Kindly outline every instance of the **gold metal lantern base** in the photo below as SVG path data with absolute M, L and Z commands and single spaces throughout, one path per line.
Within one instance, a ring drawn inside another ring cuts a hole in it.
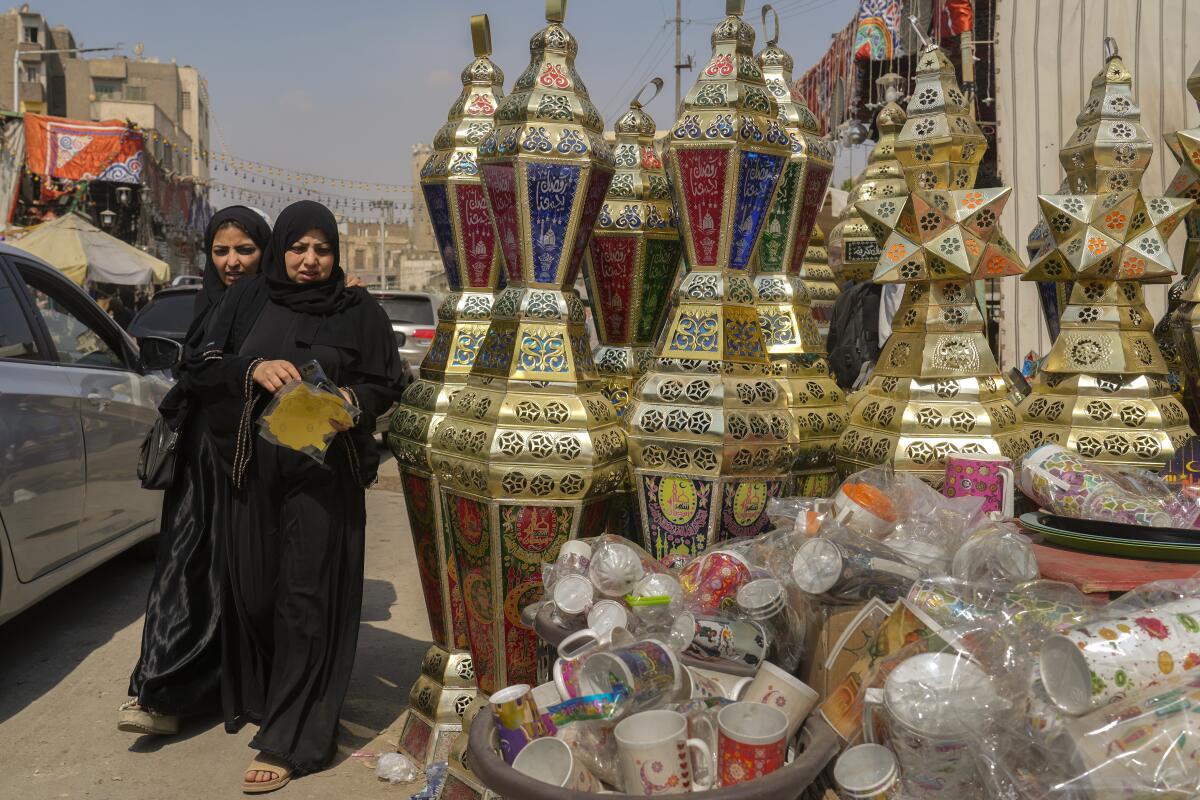
M 447 760 L 455 737 L 464 730 L 463 715 L 478 694 L 475 684 L 475 676 L 471 656 L 466 653 L 452 653 L 435 644 L 425 655 L 420 675 L 410 691 L 409 706 L 401 729 L 399 749 L 420 763 L 427 765 Z
M 793 449 L 790 486 L 786 494 L 810 497 L 829 497 L 838 484 L 838 471 L 835 458 L 837 444 L 849 418 L 849 409 L 844 394 L 831 375 L 828 360 L 821 354 L 772 356 L 771 373 L 782 379 L 788 394 L 788 405 L 802 434 Z

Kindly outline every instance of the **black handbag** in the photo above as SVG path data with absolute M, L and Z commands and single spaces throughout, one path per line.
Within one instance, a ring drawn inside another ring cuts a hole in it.
M 143 488 L 150 490 L 162 490 L 168 488 L 174 480 L 179 432 L 171 429 L 161 414 L 150 429 L 141 446 L 137 474 Z

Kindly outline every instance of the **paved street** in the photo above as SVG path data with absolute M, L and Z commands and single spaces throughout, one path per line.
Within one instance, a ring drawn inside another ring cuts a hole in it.
M 254 733 L 251 725 L 235 735 L 225 734 L 219 712 L 208 718 L 187 720 L 178 738 L 140 737 L 116 731 L 117 708 L 125 699 L 129 673 L 137 656 L 152 561 L 139 553 L 128 553 L 99 568 L 0 628 L 0 798 L 26 800 L 49 798 L 127 798 L 133 800 L 171 798 L 241 798 L 241 775 L 253 752 L 246 746 Z M 406 798 L 420 786 L 392 786 L 378 781 L 355 751 L 383 752 L 394 748 L 397 732 L 389 729 L 398 721 L 427 645 L 429 635 L 398 477 L 390 458 L 379 484 L 369 492 L 365 591 L 357 660 L 342 720 L 337 761 L 328 771 L 300 779 L 274 795 L 283 798 Z

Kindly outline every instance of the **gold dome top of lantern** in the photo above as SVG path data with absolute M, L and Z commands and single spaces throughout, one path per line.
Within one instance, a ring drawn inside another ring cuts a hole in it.
M 975 120 L 971 117 L 968 102 L 958 83 L 954 67 L 939 46 L 929 45 L 923 49 L 917 65 L 915 86 L 908 104 L 907 118 L 895 144 L 896 155 L 903 167 L 908 185 L 912 190 L 963 189 L 974 186 L 978 167 L 986 151 L 987 143 Z
M 478 146 L 494 131 L 493 115 L 503 95 L 503 72 L 490 60 L 491 48 L 490 26 L 487 15 L 476 15 L 471 18 L 474 59 L 461 73 L 463 88 L 433 140 L 433 151 L 421 169 L 420 181 L 449 285 L 454 292 L 467 288 L 490 290 L 497 286 L 502 265 L 484 195 L 477 157 Z
M 1131 99 L 1132 76 L 1115 51 L 1107 60 L 1105 69 L 1094 78 L 1090 97 L 1077 120 L 1079 127 L 1064 146 L 1060 159 L 1068 175 L 1064 185 L 1069 193 L 1038 196 L 1039 208 L 1049 234 L 1035 255 L 1025 280 L 1058 281 L 1089 279 L 1152 282 L 1165 282 L 1176 271 L 1166 243 L 1193 201 L 1176 197 L 1144 198 L 1139 186 L 1154 149 L 1141 123 L 1140 110 Z
M 1060 151 L 1060 162 L 1066 172 L 1069 191 L 1078 194 L 1100 194 L 1123 191 L 1140 186 L 1142 176 L 1153 154 L 1153 146 L 1141 124 L 1141 111 L 1132 98 L 1132 76 L 1119 56 L 1115 54 L 1108 59 L 1105 69 L 1093 78 L 1089 98 L 1076 119 L 1077 129 Z
M 756 58 L 767 87 L 778 105 L 778 117 L 789 135 L 791 152 L 768 216 L 758 254 L 757 272 L 798 274 L 831 177 L 834 155 L 832 143 L 819 136 L 817 120 L 801 99 L 791 91 L 793 58 L 777 45 L 779 34 L 778 14 L 774 15 L 774 32 Z M 765 29 L 768 13 L 775 13 L 770 5 L 763 5 L 762 15 Z
M 857 202 L 878 197 L 896 197 L 904 195 L 908 191 L 903 169 L 895 155 L 896 140 L 907 118 L 904 109 L 894 102 L 888 102 L 876 116 L 878 138 L 869 156 L 867 167 L 857 177 L 847 197 L 847 203 L 839 221 L 830 232 L 828 244 L 829 263 L 837 282 L 869 280 L 873 276 L 881 251 L 868 225 L 855 206 Z

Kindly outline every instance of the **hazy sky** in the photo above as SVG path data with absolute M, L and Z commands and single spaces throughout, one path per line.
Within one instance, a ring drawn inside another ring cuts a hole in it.
M 490 16 L 496 62 L 506 74 L 506 89 L 528 63 L 528 38 L 544 24 L 544 0 L 390 0 L 324 0 L 204 0 L 200 2 L 125 0 L 43 0 L 29 4 L 52 24 L 65 24 L 85 46 L 107 46 L 123 41 L 128 55 L 137 41 L 145 43 L 145 55 L 196 66 L 208 80 L 214 120 L 211 148 L 221 150 L 218 127 L 237 156 L 297 170 L 363 181 L 409 184 L 411 146 L 431 139 L 460 88 L 459 72 L 472 59 L 468 16 L 485 11 Z M 674 74 L 673 0 L 571 0 L 565 25 L 580 42 L 577 68 L 608 126 L 642 83 L 658 74 L 668 82 L 660 98 L 647 108 L 662 128 L 670 124 Z M 781 45 L 795 56 L 798 76 L 827 50 L 831 34 L 845 25 L 856 11 L 858 0 L 780 0 L 774 4 L 781 15 Z M 683 28 L 683 51 L 702 65 L 710 54 L 709 35 L 724 13 L 724 0 L 683 0 L 683 15 L 694 20 Z M 748 2 L 746 16 L 759 30 L 758 48 L 762 45 L 758 3 Z M 694 73 L 684 72 L 683 92 L 692 84 Z

